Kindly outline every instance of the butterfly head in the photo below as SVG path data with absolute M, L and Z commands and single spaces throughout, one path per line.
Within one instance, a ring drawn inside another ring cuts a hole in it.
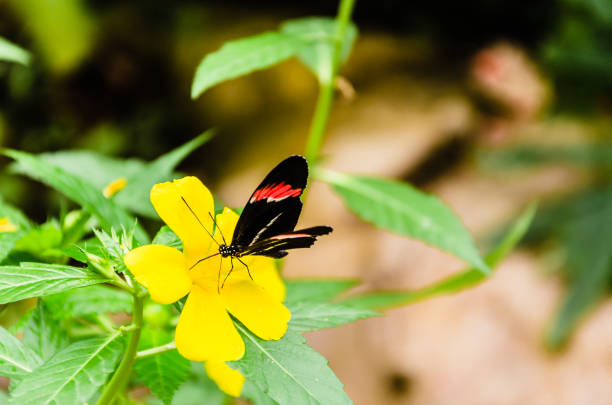
M 230 256 L 234 257 L 239 255 L 239 253 L 243 250 L 238 246 L 234 245 L 230 245 L 222 244 L 220 245 L 219 246 L 219 254 L 223 257 L 230 257 Z

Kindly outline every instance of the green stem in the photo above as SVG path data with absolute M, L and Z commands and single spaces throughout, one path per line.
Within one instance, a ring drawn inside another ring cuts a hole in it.
M 343 39 L 348 25 L 354 4 L 354 0 L 341 0 L 336 18 L 336 24 L 334 36 L 334 45 L 330 77 L 326 80 L 320 80 L 320 89 L 314 115 L 311 124 L 305 151 L 306 158 L 311 165 L 316 164 L 319 157 L 319 153 L 323 139 L 333 99 L 335 81 L 338 70 Z
M 159 354 L 174 350 L 176 350 L 176 345 L 174 341 L 167 344 L 140 351 L 136 354 L 136 359 L 140 359 L 150 357 Z
M 97 405 L 106 405 L 111 404 L 117 394 L 121 392 L 125 387 L 130 377 L 132 366 L 135 360 L 136 355 L 140 339 L 141 331 L 143 323 L 143 308 L 144 298 L 138 292 L 137 284 L 134 285 L 136 291 L 133 295 L 133 315 L 132 324 L 128 326 L 125 330 L 131 333 L 129 339 L 126 350 L 120 363 L 115 373 L 109 382 L 105 387 L 100 397 L 97 402 Z

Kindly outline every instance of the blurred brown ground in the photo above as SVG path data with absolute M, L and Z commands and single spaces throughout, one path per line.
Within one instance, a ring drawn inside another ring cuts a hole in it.
M 612 305 L 608 301 L 587 319 L 565 353 L 549 354 L 543 346 L 543 334 L 562 295 L 562 284 L 549 274 L 549 264 L 531 252 L 519 250 L 511 254 L 486 283 L 453 296 L 438 298 L 387 312 L 386 316 L 308 335 L 308 342 L 328 358 L 356 405 L 401 404 L 439 404 L 478 405 L 533 404 L 546 405 L 611 404 L 612 398 Z M 328 167 L 349 172 L 382 175 L 397 178 L 410 177 L 411 171 L 437 147 L 459 137 L 482 143 L 495 141 L 500 127 L 490 128 L 486 118 L 476 111 L 464 85 L 381 74 L 363 90 L 357 87 L 354 101 L 339 99 L 332 115 L 331 127 L 324 151 Z M 339 199 L 324 184 L 314 183 L 300 223 L 305 225 L 330 224 L 336 229 L 330 237 L 322 238 L 313 250 L 296 252 L 286 259 L 285 277 L 359 277 L 367 288 L 418 288 L 465 268 L 462 262 L 421 243 L 370 227 L 346 211 Z M 584 181 L 582 173 L 562 167 L 552 167 L 515 175 L 484 174 L 468 157 L 454 169 L 428 183 L 426 189 L 446 201 L 476 236 L 483 236 L 512 219 L 528 202 L 570 190 Z M 539 121 L 523 111 L 504 121 L 501 136 L 519 136 L 545 139 L 548 133 L 555 133 L 555 141 L 585 136 L 586 128 L 564 119 Z M 388 37 L 365 37 L 359 41 L 346 73 L 349 78 L 372 73 L 368 60 L 377 59 L 379 65 L 398 61 L 385 59 L 401 43 Z M 241 206 L 243 194 L 283 152 L 290 153 L 296 149 L 277 147 L 273 153 L 251 171 L 240 171 L 222 181 L 219 194 L 231 204 Z M 303 134 L 309 121 L 291 120 L 282 124 L 285 133 Z M 535 97 L 544 97 L 546 86 L 535 83 L 532 89 Z

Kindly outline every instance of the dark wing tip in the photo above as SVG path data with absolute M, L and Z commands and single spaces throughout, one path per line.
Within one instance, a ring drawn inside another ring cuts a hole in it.
M 319 236 L 325 235 L 331 233 L 333 230 L 333 228 L 329 226 L 316 226 L 314 227 L 308 228 L 300 230 L 295 231 L 292 233 L 304 233 L 314 237 Z

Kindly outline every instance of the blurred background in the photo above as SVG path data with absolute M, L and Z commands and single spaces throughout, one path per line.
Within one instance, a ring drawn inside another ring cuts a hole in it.
M 324 150 L 326 166 L 348 172 L 376 174 L 401 179 L 440 196 L 460 216 L 484 249 L 528 202 L 538 199 L 541 207 L 522 247 L 509 257 L 490 280 L 471 290 L 392 311 L 387 316 L 308 335 L 309 343 L 326 356 L 356 404 L 612 404 L 612 302 L 609 295 L 612 270 L 612 2 L 608 0 L 549 0 L 530 3 L 476 0 L 459 2 L 378 0 L 357 2 L 353 19 L 361 32 L 342 75 Z M 0 145 L 36 153 L 68 149 L 93 149 L 112 156 L 152 159 L 214 126 L 219 135 L 184 161 L 180 170 L 198 176 L 231 206 L 239 207 L 268 169 L 289 154 L 302 152 L 318 89 L 315 77 L 296 60 L 215 87 L 193 102 L 188 94 L 199 59 L 227 41 L 273 29 L 286 19 L 314 15 L 334 16 L 337 4 L 323 0 L 299 3 L 273 1 L 179 2 L 70 0 L 7 0 L 0 2 L 0 35 L 32 52 L 31 66 L 0 63 Z M 324 185 L 314 183 L 301 224 L 333 224 L 335 233 L 319 242 L 316 250 L 294 253 L 286 260 L 285 277 L 359 277 L 367 288 L 418 288 L 462 269 L 465 264 L 424 244 L 371 228 L 350 214 Z M 40 184 L 1 171 L 0 194 L 39 222 L 57 213 L 63 199 Z

